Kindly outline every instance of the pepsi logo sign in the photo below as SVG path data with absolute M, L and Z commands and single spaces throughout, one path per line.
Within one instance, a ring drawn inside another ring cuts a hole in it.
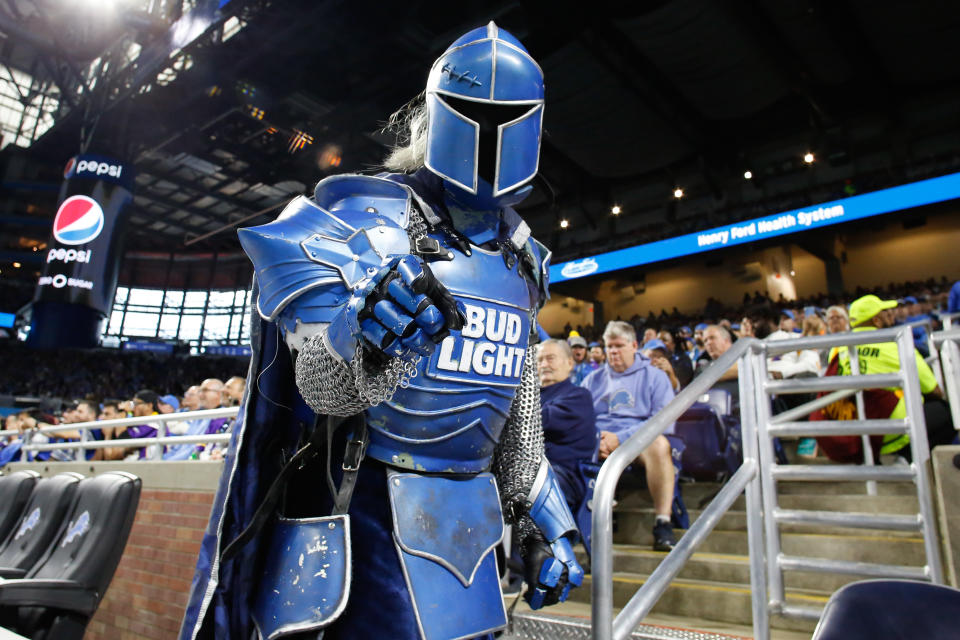
M 53 235 L 58 242 L 68 245 L 79 245 L 87 243 L 95 239 L 103 229 L 104 223 L 104 212 L 98 203 L 90 197 L 82 195 L 76 195 L 68 198 L 60 205 L 55 218 L 53 228 Z

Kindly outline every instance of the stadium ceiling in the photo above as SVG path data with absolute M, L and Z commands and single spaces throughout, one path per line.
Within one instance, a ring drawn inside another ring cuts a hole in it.
M 540 174 L 521 212 L 559 260 L 635 244 L 891 184 L 958 170 L 960 143 L 960 7 L 949 3 L 893 3 L 864 0 L 687 0 L 577 3 L 572 10 L 538 0 L 501 2 L 230 0 L 217 12 L 217 1 L 117 3 L 109 18 L 93 10 L 111 3 L 58 0 L 0 1 L 0 80 L 15 83 L 21 104 L 47 105 L 46 131 L 35 140 L 4 147 L 7 228 L 43 239 L 54 210 L 60 171 L 67 159 L 81 150 L 113 156 L 136 166 L 136 189 L 127 250 L 176 252 L 237 250 L 235 227 L 266 222 L 292 196 L 310 192 L 317 180 L 332 173 L 374 170 L 395 138 L 381 131 L 387 116 L 421 91 L 431 62 L 457 36 L 492 19 L 522 40 L 546 72 L 547 97 Z

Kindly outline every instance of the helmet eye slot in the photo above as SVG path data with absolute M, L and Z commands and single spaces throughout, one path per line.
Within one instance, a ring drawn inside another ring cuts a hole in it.
M 521 117 L 536 105 L 529 104 L 519 105 L 477 102 L 458 98 L 448 95 L 440 96 L 454 111 L 479 124 L 478 175 L 491 185 L 494 183 L 496 169 L 497 139 L 498 127 Z

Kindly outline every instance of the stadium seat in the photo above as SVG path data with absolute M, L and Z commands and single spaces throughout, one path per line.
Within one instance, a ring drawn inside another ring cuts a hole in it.
M 682 414 L 676 423 L 675 433 L 683 439 L 686 446 L 682 453 L 682 473 L 685 478 L 703 481 L 712 481 L 723 480 L 732 473 L 731 464 L 727 455 L 727 436 L 725 426 L 720 416 L 712 406 L 699 402 L 694 404 Z
M 0 625 L 36 640 L 79 640 L 109 585 L 123 552 L 134 518 L 140 495 L 141 480 L 126 472 L 110 472 L 80 481 L 76 499 L 66 521 L 40 561 L 26 573 L 25 578 L 0 582 Z
M 21 517 L 0 546 L 0 578 L 22 578 L 39 559 L 61 527 L 75 497 L 77 487 L 83 476 L 76 473 L 62 473 L 53 477 L 39 480 L 33 490 Z
M 723 389 L 709 389 L 700 399 L 701 402 L 711 407 L 721 419 L 730 416 L 732 412 L 732 397 L 730 391 Z
M 8 535 L 18 521 L 40 475 L 33 471 L 18 471 L 13 473 L 0 477 L 0 540 L 5 540 Z
M 852 583 L 841 588 L 830 597 L 814 633 L 813 640 L 903 640 L 955 638 L 960 634 L 960 590 L 922 582 L 902 580 L 871 580 Z

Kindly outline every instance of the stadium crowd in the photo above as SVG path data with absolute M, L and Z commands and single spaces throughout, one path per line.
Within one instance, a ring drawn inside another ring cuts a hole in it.
M 150 420 L 156 415 L 238 406 L 244 391 L 246 362 L 239 358 L 200 356 L 192 357 L 120 352 L 109 350 L 65 350 L 54 353 L 33 351 L 14 341 L 0 341 L 0 348 L 7 362 L 21 362 L 30 366 L 5 368 L 0 375 L 0 406 L 13 406 L 17 403 L 32 402 L 33 406 L 6 415 L 4 429 L 8 433 L 0 439 L 0 467 L 17 460 L 77 460 L 82 455 L 88 460 L 165 460 L 216 459 L 222 457 L 226 445 L 218 443 L 213 445 L 195 444 L 137 447 L 124 446 L 124 440 L 165 436 L 216 434 L 229 432 L 234 421 L 227 418 L 195 418 L 180 420 Z M 63 449 L 25 453 L 20 450 L 25 443 L 40 444 L 91 440 L 117 440 L 117 446 L 86 449 Z M 143 424 L 41 433 L 40 428 L 123 418 L 144 417 Z M 229 375 L 226 382 L 215 376 Z
M 952 441 L 955 433 L 946 402 L 922 356 L 927 355 L 927 329 L 939 330 L 941 313 L 960 311 L 960 287 L 942 279 L 888 285 L 873 293 L 860 289 L 842 296 L 819 295 L 795 301 L 773 300 L 759 292 L 744 296 L 740 305 L 730 307 L 710 298 L 700 314 L 683 314 L 676 309 L 609 322 L 600 334 L 592 327 L 566 327 L 564 337 L 547 341 L 540 355 L 543 414 L 548 453 L 574 502 L 584 494 L 577 464 L 604 459 L 740 338 L 747 336 L 770 340 L 878 328 L 906 323 L 921 323 L 913 329 L 931 446 Z M 155 437 L 160 429 L 167 436 L 228 433 L 234 421 L 226 418 L 155 421 L 151 416 L 239 405 L 243 394 L 245 361 L 237 358 L 126 353 L 109 350 L 34 352 L 13 341 L 0 341 L 7 362 L 29 362 L 29 366 L 0 369 L 0 407 L 15 396 L 32 395 L 44 398 L 39 406 L 8 415 L 0 455 L 0 466 L 25 457 L 20 450 L 24 442 L 40 443 L 83 440 L 116 440 L 116 445 L 84 450 L 64 449 L 26 454 L 29 459 L 73 460 L 82 455 L 91 460 L 162 460 L 221 459 L 226 444 L 124 446 L 124 440 Z M 672 427 L 637 458 L 637 466 L 643 466 L 657 511 L 654 548 L 667 551 L 675 543 L 670 521 L 676 475 L 675 434 Z M 776 379 L 850 374 L 845 353 L 801 350 L 768 360 L 768 374 Z M 65 425 L 128 417 L 144 418 L 140 424 L 44 434 L 36 430 L 47 425 Z M 896 396 L 878 390 L 867 400 L 869 417 L 897 417 L 903 409 Z M 739 410 L 737 372 L 733 366 L 715 386 L 731 396 L 729 415 L 738 435 Z M 820 450 L 835 460 L 859 463 L 863 452 L 824 439 Z M 910 456 L 902 436 L 876 440 L 874 453 Z M 810 419 L 843 419 L 850 407 L 833 406 Z M 775 413 L 805 400 L 804 396 L 789 396 L 774 407 Z M 878 359 L 869 366 L 898 367 L 895 354 Z

